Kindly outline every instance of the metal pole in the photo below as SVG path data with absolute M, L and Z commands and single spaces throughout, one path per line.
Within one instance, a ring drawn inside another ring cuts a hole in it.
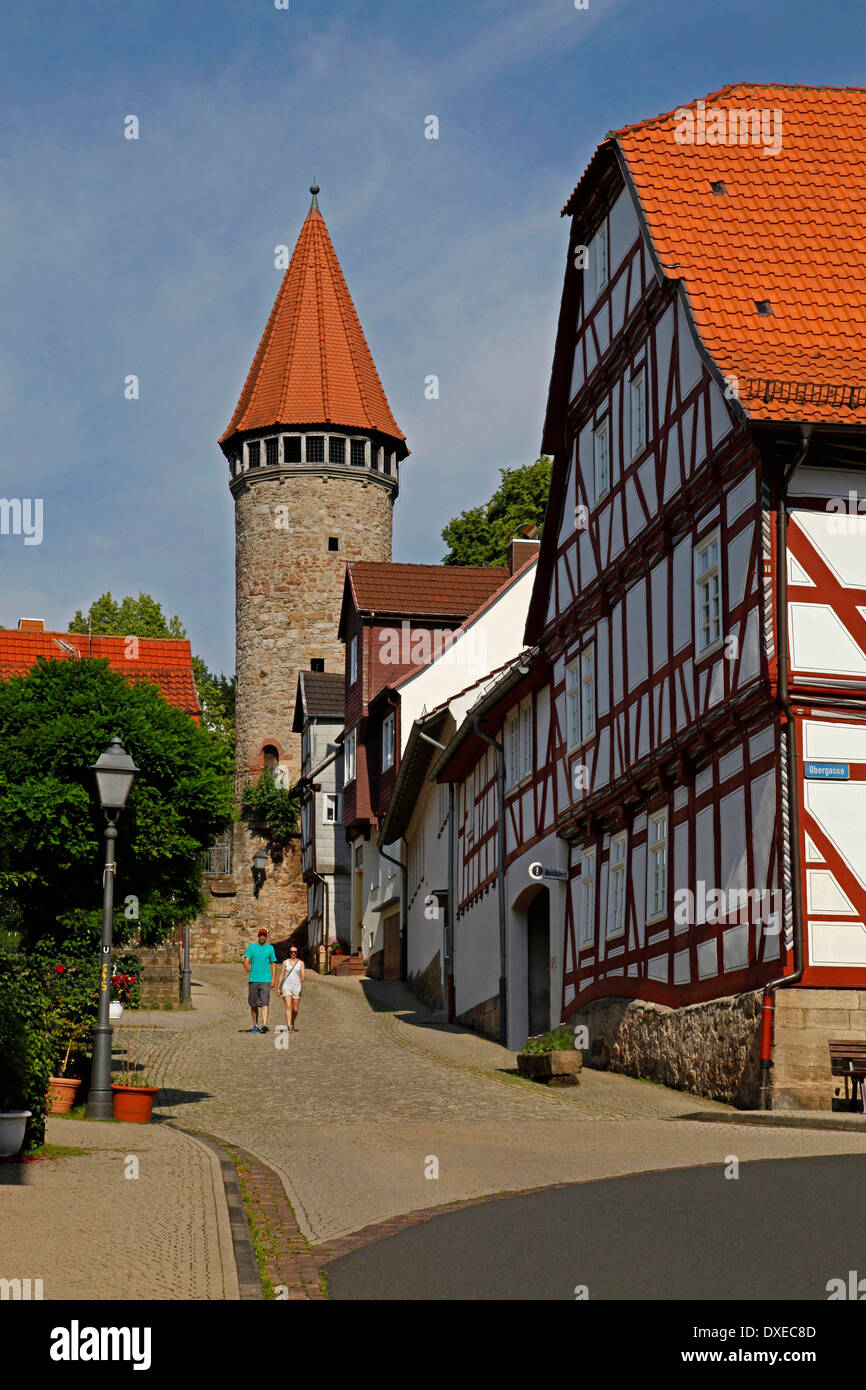
M 115 823 L 106 813 L 107 824 L 105 831 L 106 848 L 103 881 L 103 915 L 100 962 L 98 1014 L 93 1047 L 91 1081 L 86 1110 L 87 1117 L 93 1119 L 113 1119 L 113 1099 L 111 1089 L 111 1050 L 112 1030 L 109 1019 L 112 939 L 113 929 L 113 896 L 115 861 L 114 844 L 118 835 Z
M 191 980 L 190 957 L 190 922 L 185 922 L 184 927 L 182 983 L 182 1004 L 191 1005 Z

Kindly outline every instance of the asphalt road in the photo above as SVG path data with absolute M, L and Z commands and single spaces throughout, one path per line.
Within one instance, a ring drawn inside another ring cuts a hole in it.
M 581 1285 L 590 1300 L 828 1300 L 827 1282 L 835 1277 L 847 1280 L 852 1269 L 866 1280 L 866 1156 L 848 1155 L 741 1163 L 737 1179 L 725 1178 L 725 1165 L 652 1172 L 579 1184 L 486 1202 L 434 1218 L 330 1262 L 326 1267 L 330 1296 L 336 1300 L 574 1300 Z M 730 1130 L 730 1153 L 737 1152 L 737 1129 Z

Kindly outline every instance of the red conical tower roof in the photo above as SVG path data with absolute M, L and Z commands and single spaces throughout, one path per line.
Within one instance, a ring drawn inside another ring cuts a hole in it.
M 401 442 L 405 438 L 394 420 L 315 196 L 303 226 L 231 422 L 219 441 L 222 445 L 237 432 L 282 427 L 332 425 L 351 430 L 374 430 Z

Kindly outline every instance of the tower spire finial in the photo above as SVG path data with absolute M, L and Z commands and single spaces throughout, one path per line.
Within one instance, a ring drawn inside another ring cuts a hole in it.
M 318 205 L 317 196 L 320 190 L 314 176 L 313 184 L 310 187 L 310 193 L 313 195 L 312 200 L 311 209 L 318 209 Z

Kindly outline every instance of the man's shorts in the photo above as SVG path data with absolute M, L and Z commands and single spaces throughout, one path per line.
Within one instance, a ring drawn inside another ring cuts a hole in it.
M 249 992 L 249 1007 L 256 1008 L 264 1006 L 269 1006 L 270 986 L 269 982 L 254 982 L 250 981 L 248 986 Z

